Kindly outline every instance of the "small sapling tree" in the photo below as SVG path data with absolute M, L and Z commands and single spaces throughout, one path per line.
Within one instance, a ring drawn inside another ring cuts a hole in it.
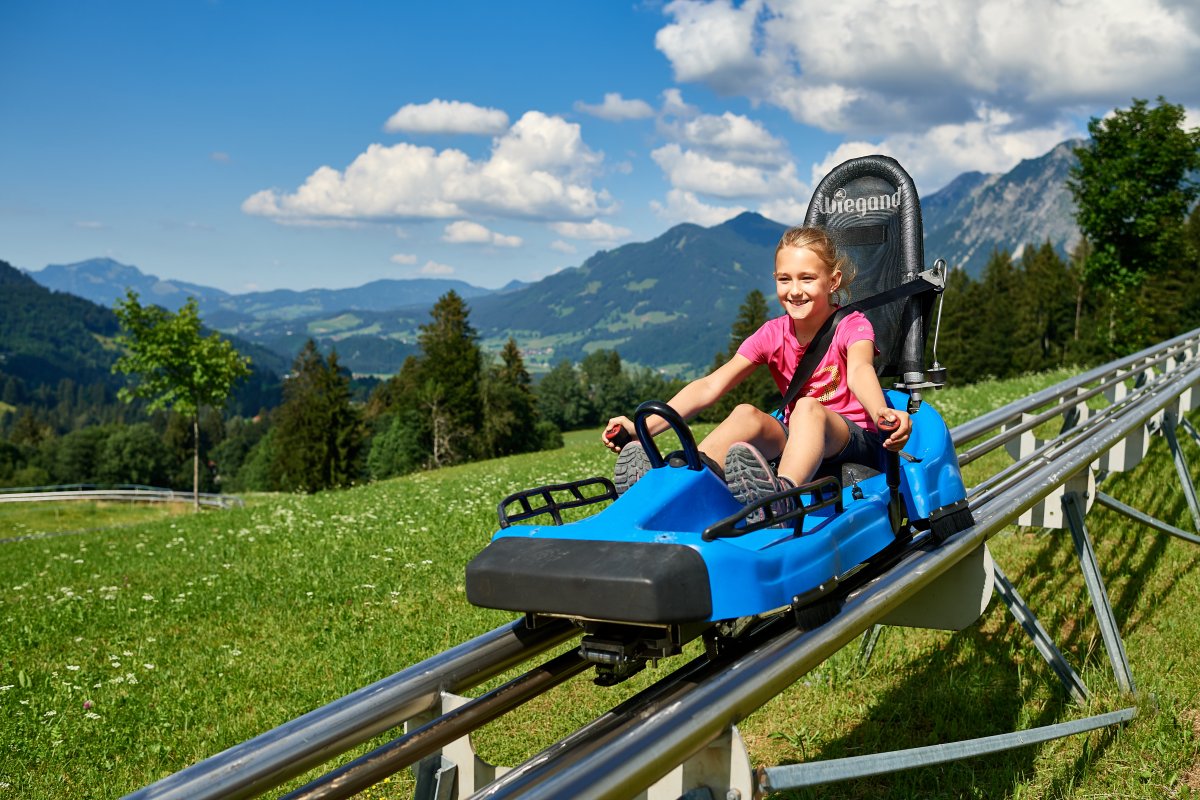
M 232 344 L 215 333 L 204 337 L 195 298 L 190 298 L 176 314 L 154 305 L 141 305 L 137 292 L 128 290 L 125 298 L 116 302 L 115 309 L 122 331 L 116 340 L 124 351 L 112 369 L 133 377 L 134 383 L 119 390 L 119 397 L 127 402 L 137 399 L 147 400 L 149 410 L 168 409 L 191 419 L 193 436 L 193 509 L 199 511 L 199 417 L 202 406 L 223 406 L 236 380 L 249 374 L 250 359 L 239 354 Z

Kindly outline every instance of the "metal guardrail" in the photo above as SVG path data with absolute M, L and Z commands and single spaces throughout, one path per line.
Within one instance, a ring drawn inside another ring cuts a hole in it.
M 79 501 L 170 502 L 193 503 L 194 496 L 192 492 L 145 486 L 127 485 L 106 488 L 94 487 L 84 483 L 58 487 L 25 487 L 13 489 L 0 489 L 0 503 Z M 213 493 L 199 493 L 200 506 L 225 509 L 244 506 L 244 501 L 239 496 Z

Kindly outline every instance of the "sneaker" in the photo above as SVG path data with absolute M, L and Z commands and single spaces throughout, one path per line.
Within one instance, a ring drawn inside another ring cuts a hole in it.
M 744 506 L 753 503 L 762 498 L 791 487 L 789 482 L 777 477 L 765 457 L 752 445 L 738 441 L 729 448 L 725 463 L 726 483 L 735 498 Z M 789 497 L 772 504 L 771 509 L 777 517 L 796 508 L 795 498 Z M 760 522 L 766 515 L 760 510 L 746 519 L 748 523 Z
M 624 494 L 631 486 L 652 468 L 649 459 L 640 443 L 636 441 L 631 441 L 624 446 L 619 453 L 614 466 L 614 477 L 613 482 L 618 495 Z

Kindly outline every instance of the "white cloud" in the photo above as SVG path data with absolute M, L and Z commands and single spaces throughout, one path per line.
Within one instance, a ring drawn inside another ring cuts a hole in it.
M 397 253 L 391 256 L 389 260 L 393 263 L 400 265 L 413 265 L 417 263 L 418 258 L 415 254 Z
M 751 163 L 778 166 L 787 162 L 788 156 L 786 143 L 769 133 L 760 123 L 742 115 L 726 112 L 720 116 L 712 115 L 699 115 L 678 124 L 665 126 L 677 141 L 737 163 Z
M 452 274 L 456 271 L 454 267 L 444 264 L 429 260 L 420 268 L 420 273 L 424 275 L 437 276 L 443 276 Z
M 657 209 L 682 209 L 692 207 L 685 198 L 691 198 L 704 207 L 693 211 L 659 211 L 669 217 L 695 215 L 709 218 L 724 213 L 728 208 L 708 205 L 711 199 L 761 199 L 769 202 L 805 193 L 808 189 L 799 179 L 786 143 L 769 132 L 763 124 L 744 115 L 727 112 L 720 115 L 706 114 L 687 104 L 678 88 L 664 91 L 658 131 L 669 142 L 650 153 L 671 187 L 678 191 L 674 199 L 657 205 Z
M 215 151 L 210 154 L 210 160 L 223 164 L 227 164 L 231 162 L 231 157 L 227 152 Z
M 482 225 L 470 221 L 460 220 L 447 225 L 442 236 L 443 241 L 452 243 L 484 244 L 505 247 L 519 247 L 523 242 L 521 237 L 500 234 L 490 230 Z
M 874 154 L 888 155 L 900 162 L 913 178 L 921 195 L 939 189 L 956 176 L 966 171 L 1005 172 L 1022 159 L 1038 157 L 1077 133 L 1066 121 L 1025 129 L 1015 129 L 1010 126 L 1011 117 L 1001 112 L 981 107 L 974 120 L 959 124 L 938 125 L 920 133 L 902 133 L 882 139 L 875 143 L 859 140 L 846 141 L 812 168 L 813 186 L 834 167 L 851 158 Z
M 670 88 L 662 92 L 662 115 L 676 117 L 686 119 L 695 116 L 700 113 L 697 107 L 687 104 L 683 99 L 681 90 L 677 88 Z
M 1184 126 L 1188 129 L 1192 129 L 1200 127 L 1200 107 L 1193 106 L 1185 108 L 1185 113 Z
M 763 124 L 746 116 L 727 112 L 720 115 L 704 114 L 685 102 L 679 89 L 663 92 L 663 106 L 657 130 L 670 142 L 650 152 L 674 192 L 665 203 L 653 204 L 660 215 L 670 219 L 727 219 L 726 213 L 740 209 L 708 204 L 711 199 L 756 199 L 772 202 L 804 193 L 808 189 L 797 177 L 796 168 L 785 142 L 768 131 Z
M 442 133 L 490 135 L 500 135 L 507 129 L 509 121 L 507 113 L 499 109 L 479 107 L 470 103 L 435 99 L 425 104 L 409 104 L 402 107 L 386 121 L 384 128 L 388 132 Z
M 606 93 L 602 104 L 596 105 L 590 105 L 579 101 L 575 103 L 575 110 L 613 122 L 648 118 L 654 116 L 654 111 L 649 104 L 642 100 L 623 98 L 620 93 Z
M 577 252 L 577 248 L 573 245 L 563 240 L 556 240 L 549 245 L 552 250 L 569 255 Z
M 740 206 L 716 206 L 705 203 L 697 198 L 694 193 L 673 189 L 668 192 L 666 204 L 652 201 L 650 205 L 659 217 L 670 223 L 690 222 L 705 226 L 713 226 L 732 218 L 748 209 Z
M 728 0 L 677 0 L 664 7 L 668 22 L 658 33 L 655 46 L 671 61 L 677 81 L 701 83 L 723 95 L 735 95 L 784 109 L 798 122 L 846 136 L 847 142 L 812 169 L 814 180 L 848 156 L 879 152 L 894 156 L 912 173 L 922 191 L 934 190 L 964 170 L 1006 171 L 1022 159 L 1039 156 L 1063 140 L 1084 134 L 1079 120 L 1128 105 L 1135 96 L 1152 100 L 1161 95 L 1192 110 L 1200 104 L 1200 9 L 1185 0 L 980 0 L 970 3 L 899 0 L 751 0 L 736 6 Z M 688 123 L 675 123 L 674 141 L 684 148 L 742 167 L 753 164 L 746 149 L 734 156 L 731 146 L 694 131 L 700 117 L 676 89 L 664 94 L 664 115 L 669 107 Z M 726 197 L 738 183 L 752 187 L 754 177 L 743 169 L 700 175 L 696 158 L 689 161 L 674 151 L 660 152 L 660 167 L 675 170 L 674 186 L 702 193 L 725 185 Z M 762 149 L 763 163 L 774 151 Z M 787 195 L 778 191 L 769 203 Z
M 781 168 L 764 168 L 711 157 L 697 151 L 683 150 L 678 144 L 669 144 L 652 151 L 651 156 L 660 167 L 673 187 L 690 192 L 697 192 L 722 198 L 765 197 L 794 192 L 801 188 L 796 178 L 794 164 L 788 163 Z
M 630 235 L 631 231 L 626 228 L 612 225 L 599 219 L 594 219 L 588 223 L 570 222 L 551 223 L 551 228 L 560 235 L 575 239 L 595 241 L 615 242 Z
M 607 195 L 594 189 L 590 182 L 603 159 L 582 141 L 579 125 L 531 110 L 494 141 L 487 160 L 474 160 L 458 149 L 440 151 L 407 143 L 386 146 L 373 143 L 342 172 L 326 165 L 316 169 L 294 193 L 267 188 L 243 201 L 243 212 L 298 224 L 317 224 L 330 221 L 383 221 L 449 218 L 477 215 L 544 220 L 588 219 L 610 211 Z
M 667 5 L 664 11 L 676 21 L 657 32 L 655 44 L 671 61 L 676 80 L 682 82 L 707 82 L 720 92 L 733 93 L 760 77 L 763 71 L 756 50 L 756 22 L 763 5 L 760 0 L 752 0 L 735 9 L 727 0 L 709 3 L 678 0 Z
M 909 0 L 762 0 L 735 7 L 725 0 L 707 3 L 680 0 L 665 7 L 671 22 L 658 32 L 655 45 L 669 58 L 679 82 L 701 82 L 724 94 L 739 95 L 785 108 L 800 122 L 843 133 L 876 136 L 972 122 L 980 105 L 1010 113 L 1015 127 L 1038 127 L 1060 117 L 1061 110 L 1128 104 L 1131 98 L 1165 95 L 1172 101 L 1195 105 L 1200 98 L 1200 17 L 1192 6 L 1172 0 L 1093 0 L 1087 3 L 1046 0 L 981 0 L 975 3 L 932 2 L 914 3 Z
M 768 218 L 789 226 L 802 224 L 807 213 L 808 199 L 801 201 L 791 196 L 770 201 L 759 207 L 758 212 Z

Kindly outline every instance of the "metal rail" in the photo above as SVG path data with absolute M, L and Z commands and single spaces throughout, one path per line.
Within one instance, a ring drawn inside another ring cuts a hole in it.
M 951 433 L 956 446 L 961 446 L 980 438 L 989 432 L 1010 422 L 1020 421 L 1022 414 L 1076 394 L 1080 388 L 1119 373 L 1129 374 L 1134 368 L 1148 360 L 1156 361 L 1166 353 L 1177 356 L 1200 344 L 1200 331 L 1195 330 L 1121 359 L 1099 366 L 1067 380 L 993 410 L 954 428 Z M 1018 433 L 1014 431 L 1000 437 L 997 446 L 1015 437 Z
M 567 622 L 556 622 L 529 630 L 523 620 L 499 628 L 366 687 L 128 795 L 129 800 L 233 800 L 257 796 L 434 706 L 443 691 L 465 691 L 572 637 L 578 632 Z
M 280 800 L 328 800 L 350 797 L 454 741 L 593 666 L 576 650 L 565 653 L 468 703 L 365 755 L 345 766 L 325 775 L 286 795 Z

